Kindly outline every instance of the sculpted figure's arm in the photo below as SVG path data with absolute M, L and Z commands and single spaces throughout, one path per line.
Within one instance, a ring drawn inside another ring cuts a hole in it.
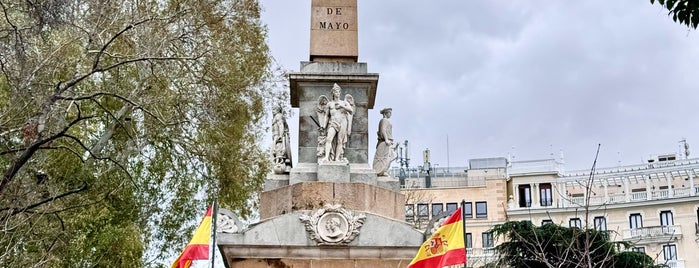
M 321 95 L 318 100 L 318 102 L 316 112 L 321 129 L 322 128 L 326 128 L 327 126 L 328 119 L 329 115 L 328 110 L 328 105 L 329 101 L 327 97 L 325 95 Z

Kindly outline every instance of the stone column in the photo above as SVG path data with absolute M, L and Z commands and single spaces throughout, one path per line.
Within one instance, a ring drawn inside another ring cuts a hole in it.
M 559 182 L 558 184 L 557 182 L 558 194 L 557 207 L 563 208 L 561 207 L 566 207 L 566 200 L 567 196 L 565 192 L 565 183 L 563 182 Z
M 672 186 L 672 175 L 668 176 L 668 174 L 667 173 L 663 173 L 667 181 L 668 187 L 668 198 L 673 198 L 674 196 L 674 190 Z
M 624 179 L 625 197 L 626 202 L 630 202 L 631 198 L 630 187 L 630 181 L 628 177 L 627 177 L 625 178 Z
M 604 188 L 604 197 L 605 203 L 609 203 L 610 200 L 609 199 L 608 184 L 608 180 L 606 183 L 605 181 Z
M 532 188 L 532 201 L 531 199 L 532 204 L 531 206 L 536 208 L 540 207 L 540 194 L 538 188 L 539 183 L 533 183 L 535 184 L 530 184 L 532 185 L 531 190 Z
M 651 200 L 652 199 L 651 184 L 650 178 L 644 178 L 645 184 L 646 184 L 646 188 L 647 200 Z
M 692 169 L 688 171 L 689 177 L 690 192 L 690 196 L 694 196 L 696 195 L 696 191 L 694 187 L 694 179 L 693 172 L 694 174 L 694 170 L 692 167 Z

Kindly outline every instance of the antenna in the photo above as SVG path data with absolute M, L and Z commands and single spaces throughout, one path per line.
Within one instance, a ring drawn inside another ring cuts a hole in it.
M 449 150 L 449 137 L 447 133 L 446 137 L 447 147 L 447 172 L 449 172 L 450 166 L 450 162 L 449 155 L 450 157 Z

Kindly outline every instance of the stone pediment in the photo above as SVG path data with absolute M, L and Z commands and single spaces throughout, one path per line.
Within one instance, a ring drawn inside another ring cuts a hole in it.
M 354 218 L 348 220 L 346 230 L 340 235 L 333 235 L 331 231 L 320 234 L 316 233 L 318 239 L 313 239 L 313 234 L 309 233 L 307 225 L 301 218 L 317 217 L 321 225 L 325 222 L 321 218 L 345 217 L 339 209 L 322 212 L 310 210 L 301 210 L 267 219 L 250 226 L 241 233 L 217 233 L 217 243 L 221 249 L 242 247 L 273 246 L 315 247 L 332 244 L 355 247 L 408 247 L 414 250 L 423 243 L 423 234 L 405 222 L 391 219 L 374 214 L 345 210 L 348 215 Z M 364 219 L 362 225 L 358 227 L 360 219 Z M 346 235 L 355 231 L 355 235 Z M 340 228 L 344 226 L 341 220 Z

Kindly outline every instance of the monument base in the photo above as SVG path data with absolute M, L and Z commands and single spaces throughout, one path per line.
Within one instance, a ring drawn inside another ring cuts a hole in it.
M 394 191 L 400 191 L 400 181 L 397 179 L 393 177 L 389 176 L 379 176 L 377 179 L 377 185 L 384 188 L 390 189 Z
M 242 267 L 253 268 L 306 267 L 377 267 L 381 268 L 406 267 L 410 262 L 424 240 L 422 233 L 403 221 L 395 220 L 373 214 L 354 211 L 352 214 L 362 219 L 361 227 L 357 228 L 356 236 L 345 244 L 327 245 L 322 245 L 314 239 L 314 228 L 309 229 L 303 220 L 328 210 L 327 206 L 320 210 L 300 210 L 268 219 L 262 220 L 243 231 L 232 233 L 217 233 L 217 245 L 227 267 L 232 268 Z M 319 226 L 325 226 L 322 222 Z
M 330 162 L 322 163 L 318 164 L 317 177 L 318 181 L 331 182 L 350 182 L 350 167 L 349 163 L 345 161 L 346 162 Z
M 340 204 L 345 208 L 373 213 L 397 220 L 403 221 L 405 216 L 404 208 L 405 202 L 405 196 L 399 192 L 369 184 L 352 182 L 347 183 L 333 182 L 301 182 L 269 191 L 262 192 L 260 198 L 260 218 L 265 219 L 299 210 L 310 210 L 322 208 L 326 204 Z

